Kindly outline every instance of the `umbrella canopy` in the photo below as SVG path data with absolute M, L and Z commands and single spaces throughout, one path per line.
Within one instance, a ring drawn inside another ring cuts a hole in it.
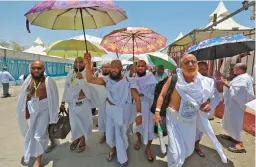
M 102 41 L 101 44 L 107 51 L 120 53 L 123 54 L 134 54 L 141 54 L 145 53 L 154 52 L 164 47 L 165 47 L 167 39 L 159 34 L 147 28 L 143 27 L 126 27 L 128 28 L 124 28 L 117 30 L 116 30 L 105 36 Z
M 170 57 L 166 54 L 159 52 L 155 52 L 153 53 L 149 53 L 148 55 L 148 59 L 151 64 L 158 65 L 163 65 L 165 69 L 175 70 L 177 67 L 177 65 L 175 61 Z
M 125 11 L 112 1 L 98 1 L 86 0 L 64 1 L 59 1 L 49 0 L 40 2 L 27 12 L 25 16 L 27 19 L 27 28 L 30 33 L 29 26 L 29 21 L 33 25 L 39 26 L 54 30 L 76 30 L 83 29 L 84 36 L 86 40 L 84 29 L 95 29 L 106 26 L 114 25 L 128 18 Z
M 128 18 L 127 17 L 126 12 L 115 3 L 111 1 L 95 1 L 87 0 L 65 1 L 57 1 L 49 0 L 47 1 L 42 1 L 37 4 L 25 14 L 25 16 L 31 24 L 55 30 L 68 30 L 95 29 L 106 26 L 114 25 Z M 82 17 L 85 22 L 82 24 Z
M 197 44 L 192 46 L 186 51 L 185 50 L 185 54 L 190 53 L 194 54 L 197 58 L 197 60 L 212 60 L 227 57 L 231 57 L 242 53 L 251 51 L 255 49 L 255 40 L 252 39 L 241 34 L 236 34 L 236 35 L 220 37 L 217 37 L 203 41 L 202 41 Z
M 47 55 L 52 55 L 64 58 L 74 58 L 80 56 L 84 57 L 83 56 L 86 49 L 85 44 L 84 46 L 84 41 L 72 39 L 68 39 L 70 40 L 63 40 L 55 42 L 48 47 L 45 51 Z M 89 41 L 87 41 L 88 52 L 89 50 L 91 54 L 91 55 L 95 57 L 99 57 L 105 55 L 106 53 L 104 49 L 94 44 Z

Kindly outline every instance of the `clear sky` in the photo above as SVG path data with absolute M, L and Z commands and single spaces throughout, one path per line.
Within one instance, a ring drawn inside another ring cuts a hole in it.
M 142 26 L 147 27 L 159 33 L 168 39 L 168 44 L 174 40 L 181 31 L 185 34 L 196 28 L 204 28 L 207 24 L 209 19 L 209 15 L 214 11 L 218 4 L 218 1 L 187 1 L 189 2 L 181 1 L 170 1 L 160 2 L 144 1 L 140 2 L 132 1 L 116 1 L 116 3 L 126 11 L 128 16 L 128 19 L 114 26 L 105 27 L 95 30 L 86 30 L 86 34 L 102 37 L 113 30 L 129 26 L 136 27 L 140 27 Z M 82 31 L 58 30 L 49 30 L 44 28 L 30 25 L 31 34 L 27 33 L 26 26 L 26 19 L 23 15 L 38 2 L 28 1 L 15 1 L 0 1 L 0 40 L 15 40 L 24 45 L 31 45 L 34 40 L 39 36 L 43 42 L 47 45 L 57 40 L 65 39 L 73 37 L 73 36 L 82 35 Z M 250 20 L 252 13 L 252 8 L 233 17 L 234 20 L 240 24 L 249 27 L 254 27 L 254 22 Z M 242 6 L 241 1 L 223 1 L 230 13 L 236 10 Z

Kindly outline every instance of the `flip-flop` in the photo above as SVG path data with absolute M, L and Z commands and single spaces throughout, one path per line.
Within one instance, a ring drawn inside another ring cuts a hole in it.
M 149 162 L 153 162 L 154 160 L 154 158 L 153 157 L 149 158 L 147 154 L 147 151 L 145 149 L 145 154 L 147 158 L 147 159 Z
M 141 145 L 141 144 L 136 143 L 134 146 L 134 149 L 138 151 L 140 149 Z
M 227 150 L 231 151 L 229 152 L 238 153 L 245 153 L 248 152 L 244 149 L 239 149 L 235 147 L 228 147 Z
M 49 153 L 57 146 L 56 142 L 55 144 L 52 145 L 51 143 L 50 147 L 49 145 L 45 151 L 45 153 Z
M 77 153 L 81 153 L 85 150 L 86 146 L 86 144 L 85 144 L 81 146 L 80 144 L 77 151 Z
M 116 154 L 116 152 L 109 152 L 108 157 L 105 159 L 109 162 L 111 162 Z
M 197 149 L 193 150 L 201 157 L 205 157 L 205 155 L 201 150 Z
M 120 164 L 122 167 L 128 167 L 128 161 L 124 162 L 126 163 Z
M 80 139 L 77 139 L 77 142 L 76 140 L 72 142 L 70 146 L 70 150 L 72 150 L 72 151 L 76 149 L 80 141 Z
M 232 141 L 233 141 L 233 138 L 229 136 L 224 134 L 220 134 L 220 137 L 227 140 Z
M 102 144 L 106 142 L 106 137 L 104 137 L 106 136 L 102 137 L 99 141 L 100 144 Z

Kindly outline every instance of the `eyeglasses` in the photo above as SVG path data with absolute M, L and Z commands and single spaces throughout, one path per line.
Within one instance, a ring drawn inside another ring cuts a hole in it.
M 185 65 L 189 65 L 191 63 L 193 65 L 197 64 L 197 61 L 191 60 L 192 61 L 188 61 L 184 62 Z
M 42 70 L 44 68 L 42 67 L 31 67 L 31 70 Z

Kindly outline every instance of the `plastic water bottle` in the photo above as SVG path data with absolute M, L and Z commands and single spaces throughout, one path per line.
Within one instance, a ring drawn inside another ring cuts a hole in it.
M 132 135 L 136 133 L 137 126 L 135 121 L 132 125 L 132 132 L 129 134 Z
M 160 125 L 160 123 L 157 124 L 158 133 L 160 144 L 160 146 L 162 154 L 165 154 L 166 152 L 166 148 L 163 138 L 163 131 Z

